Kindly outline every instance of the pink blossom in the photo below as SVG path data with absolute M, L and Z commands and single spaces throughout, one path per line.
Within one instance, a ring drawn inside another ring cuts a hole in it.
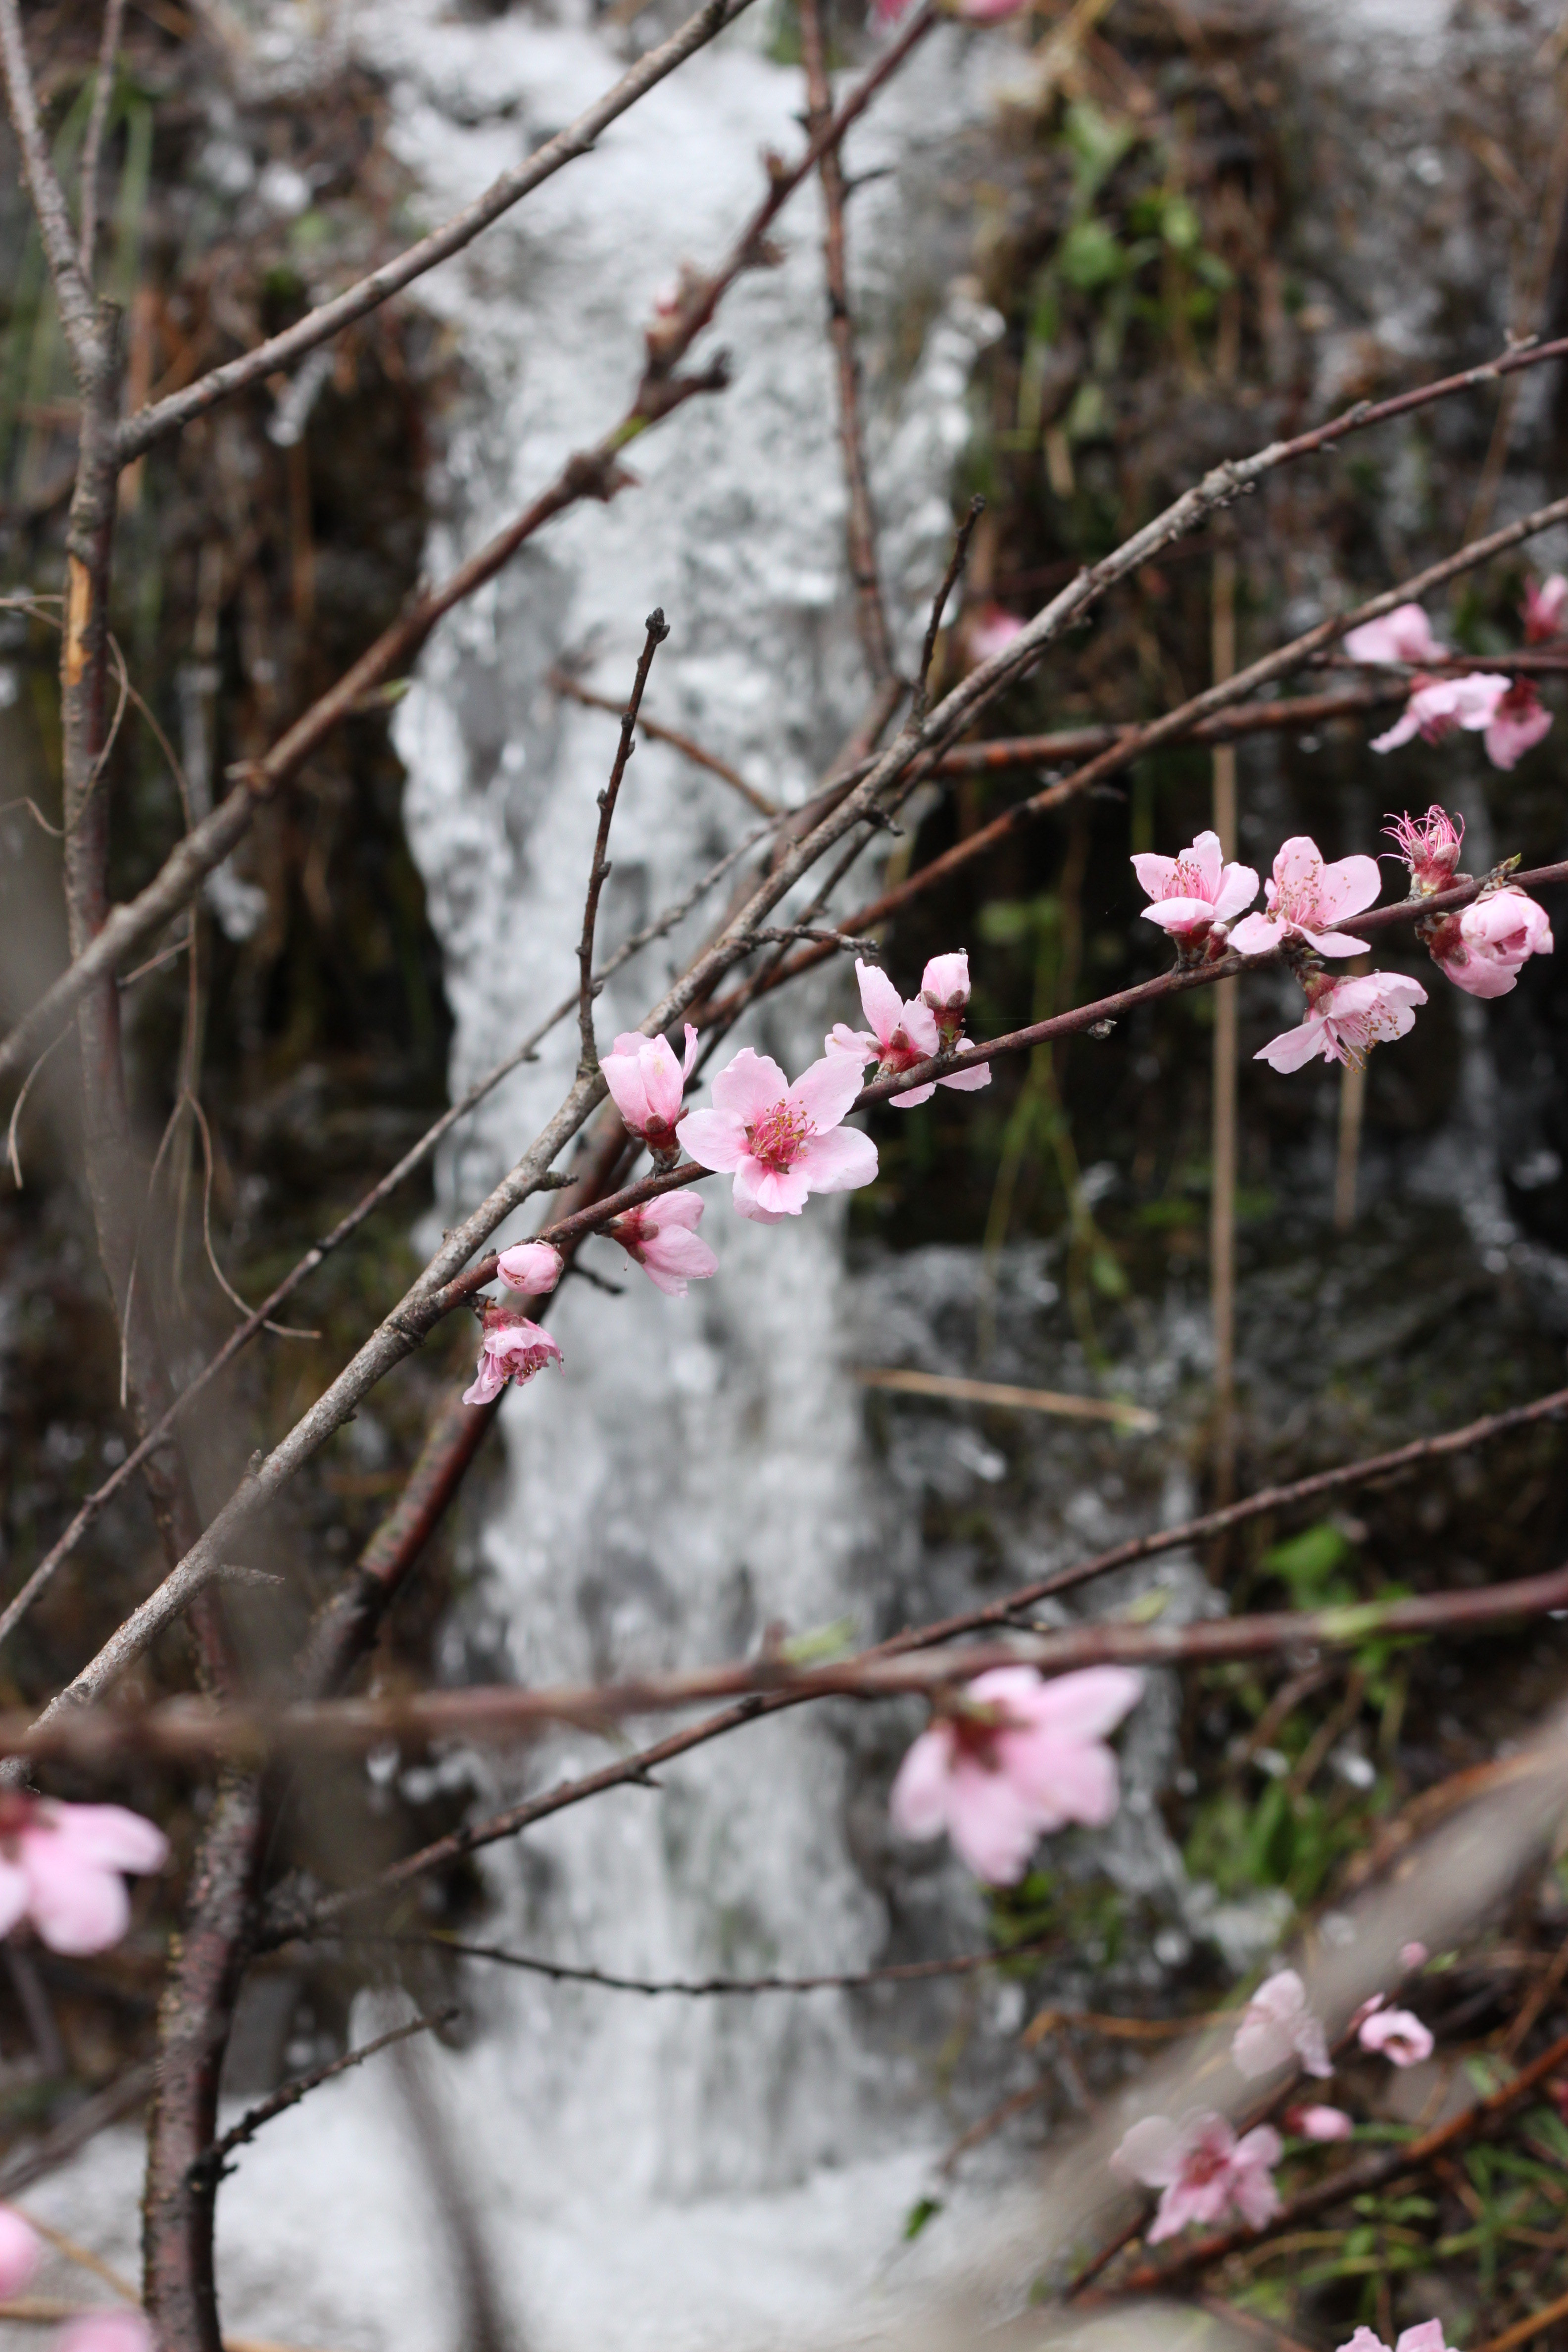
M 500 1255 L 497 1265 L 499 1276 L 509 1287 L 526 1296 L 544 1296 L 554 1289 L 564 1267 L 561 1253 L 545 1241 L 533 1241 L 513 1245 Z
M 1374 665 L 1394 663 L 1417 665 L 1443 660 L 1448 650 L 1434 635 L 1424 609 L 1417 604 L 1408 603 L 1350 632 L 1343 640 L 1344 652 L 1353 661 Z
M 1524 892 L 1509 886 L 1486 894 L 1455 916 L 1441 918 L 1429 940 L 1432 954 L 1447 977 L 1463 991 L 1479 998 L 1493 998 L 1513 991 L 1519 971 L 1531 955 L 1553 952 L 1554 940 L 1545 911 Z
M 463 1395 L 463 1402 L 482 1406 L 499 1397 L 510 1379 L 522 1386 L 550 1362 L 562 1362 L 560 1348 L 547 1332 L 504 1302 L 486 1300 L 483 1308 L 483 1331 L 476 1379 Z
M 743 1047 L 713 1082 L 713 1108 L 687 1113 L 680 1139 L 692 1159 L 716 1171 L 733 1172 L 732 1202 L 741 1215 L 768 1223 L 801 1212 L 808 1194 L 854 1190 L 875 1180 L 878 1165 L 877 1148 L 868 1136 L 840 1126 L 859 1090 L 860 1063 L 851 1055 L 837 1052 L 810 1066 L 791 1087 L 773 1059 Z
M 963 1033 L 971 990 L 967 951 L 959 950 L 929 959 L 922 974 L 921 1001 L 935 1015 L 942 1051 L 972 1051 Z M 990 1083 L 991 1070 L 988 1063 L 971 1070 L 948 1075 L 937 1082 L 953 1090 L 973 1091 Z
M 1151 853 L 1134 854 L 1131 858 L 1140 885 L 1154 904 L 1140 911 L 1143 917 L 1175 936 L 1184 945 L 1203 939 L 1216 926 L 1223 927 L 1250 906 L 1259 887 L 1256 870 L 1238 864 L 1225 864 L 1218 835 L 1205 830 L 1175 860 Z
M 1464 822 L 1461 817 L 1457 827 L 1441 805 L 1433 803 L 1424 817 L 1414 819 L 1406 813 L 1390 819 L 1383 831 L 1394 840 L 1411 876 L 1412 895 L 1426 896 L 1447 887 L 1452 881 L 1461 853 Z
M 706 1204 L 693 1191 L 683 1191 L 648 1202 L 613 1220 L 605 1230 L 639 1264 L 658 1289 L 676 1298 L 686 1296 L 689 1280 L 710 1278 L 719 1264 L 713 1250 L 694 1232 Z
M 1293 1072 L 1319 1055 L 1326 1061 L 1360 1065 L 1373 1045 L 1405 1035 L 1414 1024 L 1415 1006 L 1427 1003 L 1426 992 L 1420 983 L 1404 975 L 1375 972 L 1323 983 L 1312 996 L 1306 1017 L 1300 1026 L 1273 1038 L 1254 1055 L 1283 1073 Z
M 1533 581 L 1527 582 L 1523 609 L 1524 634 L 1526 644 L 1546 643 L 1562 634 L 1564 612 L 1568 604 L 1568 577 L 1558 572 L 1538 584 Z
M 1394 2352 L 1447 2352 L 1443 2325 L 1440 2320 L 1434 2318 L 1403 2331 L 1396 2339 Z M 1349 2342 L 1338 2348 L 1338 2352 L 1390 2352 L 1371 2328 L 1363 2325 L 1357 2328 Z
M 601 1067 L 614 1102 L 628 1132 L 639 1138 L 657 1152 L 674 1149 L 677 1127 L 683 1117 L 683 1089 L 698 1052 L 698 1032 L 686 1023 L 684 1061 L 678 1061 L 667 1039 L 626 1032 L 616 1036 L 611 1053 L 602 1057 Z
M 73 1957 L 104 1950 L 121 1939 L 129 1923 L 130 1905 L 121 1873 L 149 1874 L 162 1869 L 169 1853 L 163 1832 L 137 1814 L 114 1805 L 77 1805 L 9 1792 L 0 1795 L 0 1936 L 27 1917 L 49 1949 Z
M 1404 2069 L 1431 2056 L 1434 2046 L 1433 2036 L 1423 2022 L 1407 2010 L 1384 2008 L 1381 2003 L 1363 2019 L 1358 2028 L 1358 2041 L 1363 2048 L 1384 2054 L 1395 2065 Z
M 1379 895 L 1382 878 L 1375 859 L 1358 855 L 1326 864 L 1315 843 L 1309 836 L 1293 836 L 1283 844 L 1274 861 L 1271 878 L 1266 887 L 1267 912 L 1248 914 L 1230 930 L 1230 945 L 1245 955 L 1258 955 L 1276 950 L 1289 937 L 1302 937 L 1321 953 L 1340 958 L 1364 951 L 1364 942 L 1336 931 L 1332 926 L 1366 909 Z
M 1118 2175 L 1163 2190 L 1154 2222 L 1146 2234 L 1151 2245 L 1176 2234 L 1189 2223 L 1216 2223 L 1234 2207 L 1248 2228 L 1261 2229 L 1280 2209 L 1271 2170 L 1282 2153 L 1279 2134 L 1266 2125 L 1250 2131 L 1238 2141 L 1230 2122 L 1215 2113 L 1190 2114 L 1179 2126 L 1160 2116 L 1145 2118 L 1129 2129 L 1110 2160 Z
M 981 664 L 1005 652 L 1024 629 L 1023 621 L 992 602 L 975 609 L 964 618 L 963 635 L 970 659 L 973 664 Z M 981 22 L 1014 14 L 1022 0 L 966 0 L 958 12 Z M 900 13 L 905 0 L 894 0 L 892 14 Z
M 1515 678 L 1498 706 L 1484 736 L 1484 746 L 1490 763 L 1499 770 L 1510 771 L 1521 757 L 1550 731 L 1553 714 L 1543 706 L 1533 681 L 1527 677 Z
M 1285 2110 L 1284 2120 L 1288 2128 L 1300 2137 L 1316 2142 L 1328 2143 L 1342 2141 L 1352 2137 L 1354 2127 L 1352 2118 L 1343 2111 L 1331 2105 L 1314 2104 L 1289 2107 Z
M 1321 2023 L 1307 2003 L 1303 1981 L 1294 1969 L 1282 1969 L 1274 1974 L 1257 1990 L 1248 2003 L 1232 2042 L 1232 2057 L 1240 2073 L 1251 2078 L 1267 2074 L 1296 2057 L 1306 2072 L 1325 2078 L 1333 2072 Z
M 1074 1821 L 1099 1827 L 1112 1819 L 1120 1799 L 1117 1760 L 1104 1740 L 1142 1693 L 1142 1675 L 1109 1665 L 1043 1680 L 1031 1667 L 1004 1667 L 987 1671 L 967 1686 L 959 1710 L 939 1717 L 908 1750 L 893 1784 L 889 1808 L 894 1827 L 909 1838 L 930 1839 L 945 1830 L 968 1865 L 987 1884 L 1012 1884 L 1022 1876 L 1037 1838 Z
M 955 13 L 964 21 L 983 25 L 1003 21 L 1016 14 L 1026 4 L 1026 0 L 957 0 Z
M 956 1045 L 958 1050 L 969 1050 L 968 1043 L 958 1035 L 968 992 L 966 954 L 928 962 L 927 980 L 937 962 L 963 965 L 963 994 L 957 1006 L 943 1004 L 941 1020 L 922 987 L 922 997 L 904 1002 L 885 972 L 858 958 L 856 967 L 864 1013 L 872 1025 L 870 1033 L 855 1031 L 839 1022 L 825 1040 L 826 1055 L 852 1056 L 858 1067 L 875 1061 L 879 1077 L 891 1076 Z M 930 1099 L 937 1083 L 961 1090 L 972 1090 L 988 1084 L 991 1071 L 988 1064 L 909 1090 L 890 1098 L 896 1108 L 913 1108 Z
M 1405 709 L 1391 729 L 1370 743 L 1373 752 L 1387 752 L 1419 735 L 1428 743 L 1436 744 L 1457 730 L 1478 731 L 1489 729 L 1510 686 L 1507 677 L 1492 673 L 1472 672 L 1452 678 L 1415 678 Z
M 42 2250 L 37 2234 L 23 2216 L 8 2206 L 0 2205 L 0 2298 L 9 2299 L 24 2290 L 37 2267 Z
M 55 2339 L 51 2352 L 153 2352 L 153 2338 L 151 2329 L 140 2312 L 107 2307 L 83 2314 L 68 2323 Z
M 1405 1943 L 1400 1949 L 1399 1958 L 1401 1968 L 1406 1970 L 1414 1970 L 1424 1967 L 1429 1957 L 1428 1948 L 1423 1943 L 1417 1940 Z

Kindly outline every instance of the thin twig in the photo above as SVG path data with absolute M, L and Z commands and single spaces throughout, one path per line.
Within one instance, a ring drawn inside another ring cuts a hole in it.
M 972 499 L 968 513 L 957 530 L 949 562 L 932 603 L 918 665 L 912 708 L 905 730 L 911 733 L 917 730 L 927 716 L 931 669 L 937 638 L 949 599 L 965 567 L 970 542 L 985 506 L 984 499 L 977 495 Z
M 52 1055 L 71 1033 L 65 1029 L 37 1057 L 16 1097 L 7 1127 L 6 1155 L 16 1191 L 24 1190 L 24 1181 L 18 1149 L 18 1129 L 22 1113 L 34 1083 Z
M 585 894 L 582 933 L 578 950 L 580 978 L 579 1010 L 580 1053 L 579 1076 L 588 1077 L 597 1074 L 599 1066 L 593 1010 L 595 992 L 593 959 L 597 909 L 603 885 L 611 869 L 605 854 L 626 769 L 633 751 L 637 714 L 654 656 L 670 632 L 661 608 L 656 607 L 647 619 L 645 646 L 638 661 L 629 702 L 622 716 L 619 740 L 608 783 L 598 796 L 599 819 Z
M 715 1977 L 700 1979 L 644 1979 L 547 1959 L 437 1932 L 429 1936 L 343 1933 L 339 1940 L 348 1943 L 436 1949 L 491 1962 L 557 1981 L 654 1997 L 698 1998 L 809 1993 L 826 1990 L 850 1990 L 962 1976 L 1042 1955 L 1060 1946 L 1058 1935 L 1008 1947 L 939 1959 L 889 1964 L 867 1969 L 793 1977 Z
M 90 288 L 93 278 L 97 223 L 99 170 L 102 141 L 114 85 L 125 0 L 107 0 L 92 103 L 83 144 L 79 186 L 79 265 L 82 277 Z
M 99 319 L 93 295 L 80 266 L 68 204 L 54 166 L 37 110 L 37 96 L 26 53 L 18 0 L 0 0 L 0 67 L 4 71 L 10 113 L 21 156 L 22 170 L 58 300 L 60 320 L 79 384 L 100 373 L 103 357 Z
M 363 2063 L 368 2059 L 420 2033 L 449 2025 L 461 2012 L 454 2006 L 439 2012 L 417 2017 L 291 2082 L 252 2107 L 196 2161 L 200 2168 L 210 2175 L 221 2175 L 230 2156 L 251 2138 L 268 2122 L 299 2104 L 312 2090 Z
M 752 785 L 741 772 L 713 754 L 693 739 L 639 711 L 637 723 L 641 732 L 652 740 L 667 743 L 699 766 L 718 776 L 761 814 L 777 821 L 784 813 L 776 803 Z M 548 682 L 557 691 L 590 708 L 620 716 L 624 706 L 613 698 L 590 688 L 558 667 L 550 672 Z

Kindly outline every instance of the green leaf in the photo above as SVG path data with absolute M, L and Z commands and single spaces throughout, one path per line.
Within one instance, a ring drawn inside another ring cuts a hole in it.
M 922 2197 L 911 2207 L 905 2220 L 902 2235 L 906 2242 L 911 2242 L 919 2236 L 928 2223 L 943 2210 L 942 2201 L 930 2197 Z
M 1079 100 L 1068 107 L 1064 126 L 1064 141 L 1074 159 L 1075 196 L 1080 207 L 1087 207 L 1140 136 L 1135 123 L 1127 117 L 1111 119 L 1089 100 Z
M 1350 1556 L 1352 1549 L 1345 1536 L 1331 1521 L 1321 1521 L 1265 1552 L 1261 1564 L 1264 1570 L 1286 1582 L 1298 1606 L 1312 1608 L 1338 1596 L 1328 1591 L 1329 1581 Z
M 1116 281 L 1123 273 L 1127 260 L 1120 242 L 1109 224 L 1093 215 L 1076 222 L 1068 230 L 1059 248 L 1058 262 L 1065 278 L 1079 292 L 1090 292 Z
M 1165 243 L 1173 250 L 1184 255 L 1192 252 L 1198 245 L 1201 231 L 1197 212 L 1188 198 L 1178 194 L 1166 197 L 1162 209 L 1161 231 Z
M 1096 1289 L 1106 1297 L 1119 1299 L 1128 1295 L 1129 1287 L 1128 1278 L 1119 1261 L 1109 1249 L 1101 1248 L 1092 1252 L 1089 1264 L 1090 1280 Z

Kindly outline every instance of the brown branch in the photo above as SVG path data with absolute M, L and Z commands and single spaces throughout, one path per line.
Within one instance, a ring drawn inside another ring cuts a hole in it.
M 622 715 L 618 745 L 607 785 L 598 795 L 599 819 L 585 894 L 582 934 L 577 952 L 580 976 L 579 999 L 579 1076 L 591 1077 L 599 1070 L 593 1007 L 595 999 L 594 949 L 597 910 L 603 886 L 611 869 L 605 855 L 616 804 L 627 764 L 634 751 L 637 719 L 654 655 L 670 633 L 661 607 L 656 607 L 646 622 L 646 644 L 638 660 L 630 701 Z
M 1406 697 L 1407 681 L 1401 679 L 1357 689 L 1251 704 L 1215 713 L 1183 729 L 1184 739 L 1205 743 L 1226 742 L 1254 733 L 1317 726 L 1353 717 Z M 1090 724 L 1038 735 L 995 739 L 961 745 L 942 753 L 931 772 L 941 777 L 991 774 L 1091 756 L 1135 736 L 1140 721 Z
M 575 120 L 521 163 L 502 173 L 479 197 L 427 236 L 277 335 L 129 418 L 119 430 L 117 461 L 123 466 L 232 394 L 292 366 L 307 353 L 471 242 L 482 230 L 569 163 L 592 152 L 602 131 L 739 16 L 749 0 L 710 0 L 668 39 L 652 49 Z
M 829 332 L 836 358 L 839 436 L 847 498 L 846 537 L 861 643 L 873 688 L 893 680 L 895 666 L 879 575 L 876 527 L 865 457 L 859 404 L 860 385 L 854 322 L 849 307 L 845 226 L 846 183 L 841 153 L 831 148 L 822 156 L 819 172 L 824 201 L 824 257 Z M 799 21 L 807 91 L 807 129 L 814 137 L 832 118 L 832 95 L 826 61 L 820 0 L 800 0 Z
M 1052 1675 L 1100 1664 L 1184 1666 L 1486 1629 L 1568 1606 L 1568 1566 L 1543 1575 L 1481 1588 L 1178 1625 L 1096 1622 L 963 1649 L 876 1650 L 831 1665 L 795 1667 L 783 1654 L 613 1684 L 526 1689 L 509 1685 L 298 1704 L 278 1708 L 174 1700 L 143 1709 L 72 1708 L 37 1723 L 22 1709 L 0 1715 L 0 1753 L 100 1763 L 126 1753 L 186 1761 L 222 1754 L 257 1759 L 272 1753 L 357 1753 L 390 1739 L 514 1742 L 553 1726 L 603 1727 L 627 1717 L 681 1710 L 723 1698 L 864 1699 L 940 1695 L 997 1666 L 1024 1664 Z
M 366 2043 L 286 2084 L 268 2097 L 254 2105 L 197 2159 L 199 2170 L 216 2179 L 227 2168 L 226 2159 L 251 2138 L 268 2122 L 294 2107 L 312 2090 L 365 2063 L 368 2059 L 420 2033 L 449 2025 L 461 2012 L 455 2007 L 411 2020 Z
M 4 71 L 10 113 L 21 156 L 22 171 L 57 299 L 61 324 L 79 389 L 83 391 L 102 373 L 106 362 L 104 328 L 89 285 L 81 268 L 67 200 L 55 170 L 38 114 L 36 91 L 26 53 L 18 0 L 0 0 L 0 70 Z
M 771 1976 L 753 1978 L 716 1977 L 701 1979 L 642 1979 L 516 1953 L 501 1948 L 469 1942 L 440 1931 L 427 1936 L 344 1933 L 335 1939 L 349 1944 L 439 1950 L 491 1962 L 551 1979 L 652 1997 L 697 1998 L 808 1993 L 825 1990 L 847 1990 L 963 1976 L 1059 1948 L 1059 1935 L 952 1958 L 889 1964 L 862 1970 L 790 1977 Z M 1097 2020 L 1073 2014 L 1069 2021 L 1102 2024 L 1113 2029 L 1133 2021 Z
M 92 286 L 97 230 L 98 184 L 101 145 L 114 85 L 125 0 L 107 0 L 92 104 L 83 144 L 79 177 L 79 215 L 80 235 L 79 267 L 82 278 L 89 288 Z
M 637 725 L 641 732 L 652 740 L 667 743 L 699 766 L 718 776 L 762 814 L 776 821 L 784 813 L 776 803 L 756 789 L 738 771 L 704 748 L 693 739 L 638 711 Z M 624 707 L 618 700 L 589 688 L 559 667 L 550 671 L 548 682 L 554 689 L 584 706 L 619 716 Z

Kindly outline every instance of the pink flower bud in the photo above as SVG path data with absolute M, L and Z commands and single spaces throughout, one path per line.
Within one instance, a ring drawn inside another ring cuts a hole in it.
M 684 1024 L 685 1056 L 679 1062 L 666 1038 L 649 1038 L 632 1032 L 616 1036 L 611 1052 L 602 1058 L 601 1066 L 609 1091 L 626 1129 L 658 1152 L 671 1150 L 676 1143 L 676 1129 L 684 1115 L 684 1086 L 694 1064 L 698 1049 L 698 1033 L 690 1024 Z
M 1403 2069 L 1430 2058 L 1434 2046 L 1433 2036 L 1422 2021 L 1408 2011 L 1377 2006 L 1364 2018 L 1358 2029 L 1358 2041 L 1363 2048 L 1386 2056 L 1392 2063 Z
M 563 1259 L 552 1244 L 541 1241 L 531 1241 L 510 1247 L 498 1257 L 498 1274 L 509 1287 L 525 1296 L 542 1296 L 554 1290 L 563 1269 Z
M 1429 1957 L 1428 1949 L 1425 1944 L 1416 1939 L 1402 1945 L 1399 1955 L 1400 1965 L 1405 1970 L 1411 1971 L 1423 1968 Z
M 1324 2105 L 1307 2105 L 1289 2107 L 1285 2111 L 1284 2119 L 1287 2128 L 1300 2137 L 1316 2142 L 1330 2143 L 1348 2139 L 1355 2128 L 1352 2117 L 1339 2108 Z
M 691 1191 L 675 1192 L 643 1204 L 612 1221 L 605 1229 L 642 1267 L 658 1288 L 677 1298 L 686 1296 L 689 1280 L 710 1278 L 717 1270 L 718 1260 L 713 1251 L 694 1231 L 705 1210 L 705 1202 Z
M 1447 648 L 1436 637 L 1422 606 L 1409 602 L 1388 614 L 1351 631 L 1343 640 L 1345 654 L 1353 661 L 1377 665 L 1393 663 L 1416 665 L 1445 659 Z
M 1543 909 L 1524 892 L 1510 886 L 1485 893 L 1458 915 L 1437 919 L 1428 941 L 1430 951 L 1447 976 L 1465 992 L 1489 999 L 1513 991 L 1518 972 L 1531 955 L 1553 952 L 1554 943 L 1550 922 Z

